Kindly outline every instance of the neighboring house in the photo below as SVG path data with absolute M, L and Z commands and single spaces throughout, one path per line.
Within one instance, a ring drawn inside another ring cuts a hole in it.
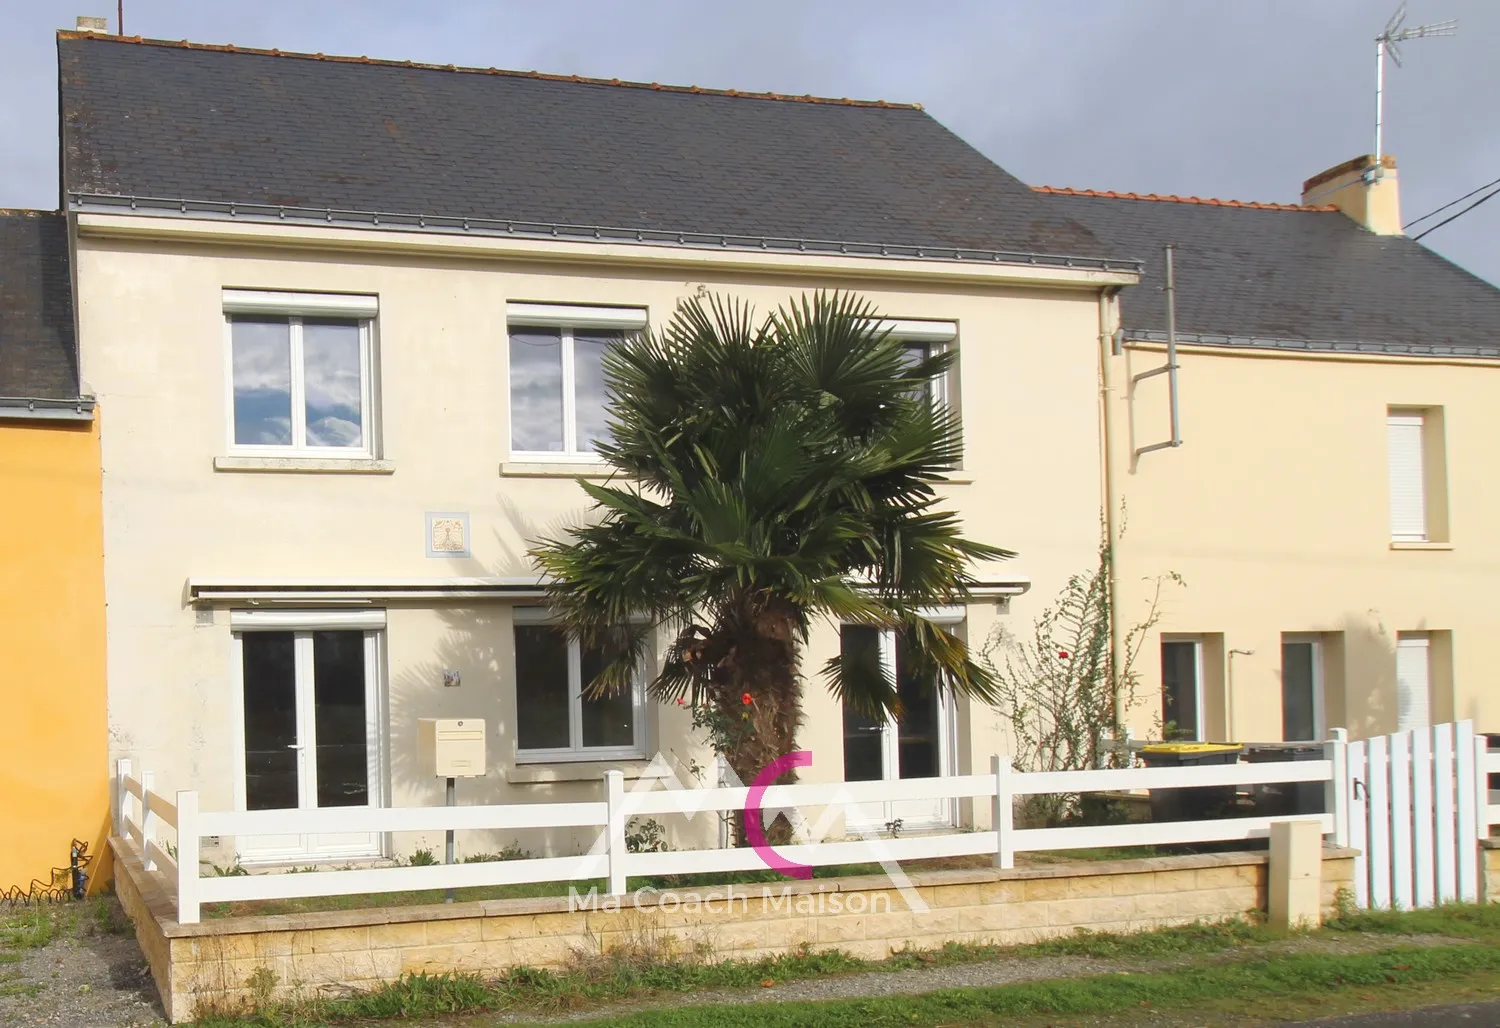
M 489 776 L 459 784 L 461 803 L 596 796 L 606 767 L 638 777 L 659 751 L 684 775 L 709 759 L 682 708 L 578 697 L 590 658 L 551 626 L 526 549 L 587 509 L 575 476 L 604 475 L 591 447 L 602 428 L 601 353 L 625 333 L 666 322 L 679 300 L 713 291 L 752 302 L 762 311 L 815 288 L 865 294 L 911 346 L 957 348 L 958 368 L 938 391 L 962 412 L 968 443 L 963 468 L 942 491 L 972 536 L 1021 551 L 1017 560 L 982 569 L 975 603 L 931 613 L 981 647 L 1005 616 L 1022 632 L 1069 576 L 1094 564 L 1102 502 L 1097 404 L 1104 294 L 1135 282 L 1138 268 L 1052 214 L 1053 206 L 913 106 L 726 92 L 60 34 L 63 205 L 73 226 L 83 377 L 109 423 L 103 439 L 110 751 L 155 772 L 161 789 L 198 788 L 205 809 L 441 804 L 444 789 L 416 765 L 419 717 L 483 717 L 489 729 Z M 807 780 L 915 777 L 981 770 L 1004 745 L 999 714 L 903 682 L 910 717 L 898 727 L 847 716 L 818 684 L 809 682 L 803 743 L 815 756 Z M 302 863 L 440 845 L 441 838 L 290 837 L 222 842 L 213 859 Z M 965 814 L 943 804 L 889 803 L 850 813 L 854 825 L 939 825 Z M 839 625 L 818 626 L 804 655 L 809 677 L 842 645 Z M 553 836 L 519 840 L 537 853 L 590 841 Z M 470 851 L 509 840 L 466 839 Z
M 72 839 L 85 841 L 92 856 L 102 855 L 108 827 L 104 662 L 104 626 L 99 441 L 92 400 L 79 396 L 66 217 L 52 212 L 0 210 L 0 756 L 0 820 L 6 827 L 0 853 L 0 892 L 30 889 L 33 878 L 51 886 L 51 868 L 68 866 Z M 95 860 L 95 878 L 105 868 Z
M 1155 577 L 1176 571 L 1187 584 L 1164 590 L 1163 620 L 1147 638 L 1139 661 L 1144 707 L 1135 714 L 1142 733 L 1157 715 L 1197 739 L 1312 740 L 1341 725 L 1359 737 L 1461 718 L 1500 728 L 1500 696 L 1493 682 L 1500 659 L 1500 624 L 1488 601 L 1500 559 L 1500 486 L 1493 446 L 1500 433 L 1500 291 L 1402 235 L 1394 161 L 1363 157 L 1308 180 L 1301 207 L 1042 188 L 1050 205 L 1110 251 L 1145 260 L 1143 286 L 1122 293 L 1117 311 L 1124 353 L 1107 363 L 1110 507 L 1117 533 L 1117 603 L 1125 626 L 1141 615 Z M 1180 446 L 1138 451 L 1171 440 L 1169 376 L 1135 377 L 1166 364 L 1165 244 L 1174 244 Z

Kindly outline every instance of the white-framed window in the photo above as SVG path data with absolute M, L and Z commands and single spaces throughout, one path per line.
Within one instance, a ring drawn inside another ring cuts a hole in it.
M 513 460 L 590 462 L 596 459 L 596 445 L 607 435 L 607 395 L 602 365 L 605 352 L 648 324 L 645 308 L 568 305 L 512 302 L 506 306 L 509 342 L 510 450 Z
M 1283 741 L 1319 741 L 1326 737 L 1324 689 L 1324 649 L 1322 640 L 1318 635 L 1286 634 L 1282 636 L 1281 659 Z
M 1430 635 L 1426 632 L 1402 632 L 1398 634 L 1396 650 L 1396 699 L 1397 731 L 1402 732 L 1414 729 L 1425 729 L 1431 725 L 1431 654 Z
M 1164 739 L 1194 741 L 1203 740 L 1205 735 L 1204 710 L 1204 678 L 1203 639 L 1196 637 L 1163 635 L 1161 642 L 1162 718 Z
M 907 355 L 908 366 L 912 366 L 932 356 L 945 352 L 955 346 L 957 338 L 957 326 L 954 322 L 906 320 L 882 322 L 881 328 L 888 330 L 891 337 L 901 343 Z M 958 392 L 954 385 L 954 369 L 930 381 L 928 385 L 929 398 L 935 406 L 952 406 Z
M 1414 408 L 1390 407 L 1387 414 L 1388 471 L 1391 539 L 1393 543 L 1447 542 L 1447 507 L 1446 456 L 1444 450 L 1444 420 L 1442 407 Z
M 516 736 L 517 758 L 524 762 L 543 762 L 642 758 L 645 754 L 645 669 L 638 669 L 631 690 L 599 698 L 586 697 L 583 692 L 604 663 L 604 655 L 571 639 L 544 608 L 516 608 L 513 617 L 515 656 Z
M 374 326 L 378 305 L 374 296 L 224 290 L 228 440 L 230 452 L 245 455 L 368 458 L 376 455 Z

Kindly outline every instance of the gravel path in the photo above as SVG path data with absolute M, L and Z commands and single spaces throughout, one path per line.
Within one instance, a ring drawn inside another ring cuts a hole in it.
M 0 952 L 0 1026 L 56 1025 L 71 1028 L 139 1028 L 166 1024 L 147 966 L 133 934 L 111 934 L 90 929 L 70 937 L 57 938 L 43 948 Z M 0 918 L 8 912 L 8 908 L 0 907 Z

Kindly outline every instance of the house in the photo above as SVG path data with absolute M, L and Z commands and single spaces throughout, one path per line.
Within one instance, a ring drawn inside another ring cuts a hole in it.
M 1127 627 L 1139 619 L 1160 575 L 1178 572 L 1186 586 L 1164 590 L 1161 622 L 1146 636 L 1139 660 L 1142 733 L 1166 721 L 1188 737 L 1218 740 L 1322 739 L 1336 725 L 1360 737 L 1460 719 L 1500 727 L 1493 670 L 1500 661 L 1500 634 L 1486 599 L 1500 556 L 1500 488 L 1491 454 L 1500 421 L 1500 291 L 1402 234 L 1396 162 L 1365 157 L 1308 179 L 1299 205 L 1265 204 L 1043 188 L 1050 205 L 1111 251 L 1144 260 L 1143 284 L 1120 294 L 1114 316 L 1121 340 L 1106 365 L 1109 504 L 1115 536 L 1117 609 Z M 1164 246 L 1174 245 L 1177 380 L 1151 372 L 1167 364 Z M 1180 412 L 1176 447 L 1171 416 Z
M 27 830 L 6 832 L 0 852 L 0 893 L 31 890 L 34 879 L 46 887 L 71 887 L 66 876 L 54 883 L 51 869 L 69 867 L 72 840 L 86 843 L 89 857 L 102 855 L 108 834 L 104 665 L 104 613 L 98 424 L 92 399 L 79 394 L 66 219 L 59 213 L 0 209 L 0 754 L 0 822 Z M 100 879 L 105 866 L 97 862 L 87 870 Z
M 442 804 L 444 784 L 417 764 L 419 718 L 483 718 L 489 750 L 487 777 L 459 782 L 460 803 L 597 797 L 605 768 L 639 781 L 656 753 L 685 781 L 711 762 L 686 712 L 631 697 L 586 702 L 578 692 L 589 657 L 551 625 L 527 547 L 587 509 L 576 478 L 604 475 L 591 450 L 601 424 L 600 353 L 624 333 L 663 323 L 684 297 L 729 293 L 764 310 L 817 288 L 863 293 L 910 346 L 956 348 L 959 367 L 939 389 L 965 420 L 967 455 L 943 492 L 971 536 L 1021 551 L 1019 559 L 983 569 L 973 603 L 930 613 L 980 645 L 1006 617 L 1024 627 L 1071 575 L 1094 564 L 1103 495 L 1097 410 L 1102 324 L 1113 292 L 1138 280 L 1139 263 L 1116 255 L 915 106 L 722 91 L 60 33 L 63 208 L 73 232 L 82 379 L 109 424 L 102 441 L 110 754 L 154 771 L 160 789 L 196 788 L 206 809 Z M 910 715 L 901 725 L 867 722 L 810 682 L 802 743 L 815 754 L 806 780 L 924 777 L 980 769 L 1004 746 L 998 713 L 904 684 Z M 216 863 L 300 863 L 367 858 L 442 844 L 434 837 L 295 836 L 219 841 Z M 850 811 L 849 826 L 935 827 L 968 815 L 945 802 L 901 801 Z M 459 838 L 460 853 L 517 843 L 536 853 L 566 852 L 593 840 L 540 833 L 518 839 Z M 804 663 L 814 670 L 844 644 L 838 624 L 815 630 Z M 876 640 L 888 663 L 898 642 Z

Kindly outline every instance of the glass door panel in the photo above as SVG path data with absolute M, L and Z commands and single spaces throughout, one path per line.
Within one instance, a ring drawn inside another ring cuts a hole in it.
M 316 741 L 317 807 L 363 806 L 369 803 L 368 735 L 366 695 L 365 641 L 363 632 L 345 631 L 318 631 L 312 635 L 314 678 L 314 718 Z
M 1198 740 L 1200 736 L 1200 718 L 1199 643 L 1195 640 L 1164 640 L 1161 644 L 1162 712 L 1164 738 L 1171 740 Z
M 898 695 L 904 713 L 896 727 L 898 742 L 898 777 L 905 779 L 940 776 L 940 734 L 938 693 L 931 679 L 914 666 L 908 655 L 907 636 L 903 633 L 896 641 L 897 665 L 900 669 Z
M 877 661 L 895 681 L 903 712 L 901 719 L 875 720 L 845 705 L 843 712 L 844 769 L 846 781 L 890 780 L 938 777 L 950 771 L 952 722 L 951 707 L 932 679 L 907 656 L 907 640 L 896 633 L 860 626 L 844 626 L 841 632 L 841 653 L 844 660 Z M 850 831 L 883 831 L 898 820 L 902 830 L 934 828 L 953 824 L 954 807 L 950 800 L 900 800 L 850 806 L 845 819 Z
M 864 781 L 879 780 L 885 777 L 884 763 L 885 724 L 846 704 L 843 707 L 844 781 Z M 881 663 L 879 630 L 866 626 L 843 626 L 841 630 L 841 658 L 847 664 L 859 664 L 867 671 L 878 669 Z
M 372 713 L 375 705 L 374 670 L 375 634 L 361 630 L 327 630 L 319 631 L 246 631 L 235 635 L 240 652 L 242 694 L 245 809 L 256 810 L 367 806 L 372 800 L 372 778 L 379 737 Z M 381 837 L 373 833 L 259 836 L 236 840 L 240 858 L 248 862 L 288 861 L 378 855 Z

